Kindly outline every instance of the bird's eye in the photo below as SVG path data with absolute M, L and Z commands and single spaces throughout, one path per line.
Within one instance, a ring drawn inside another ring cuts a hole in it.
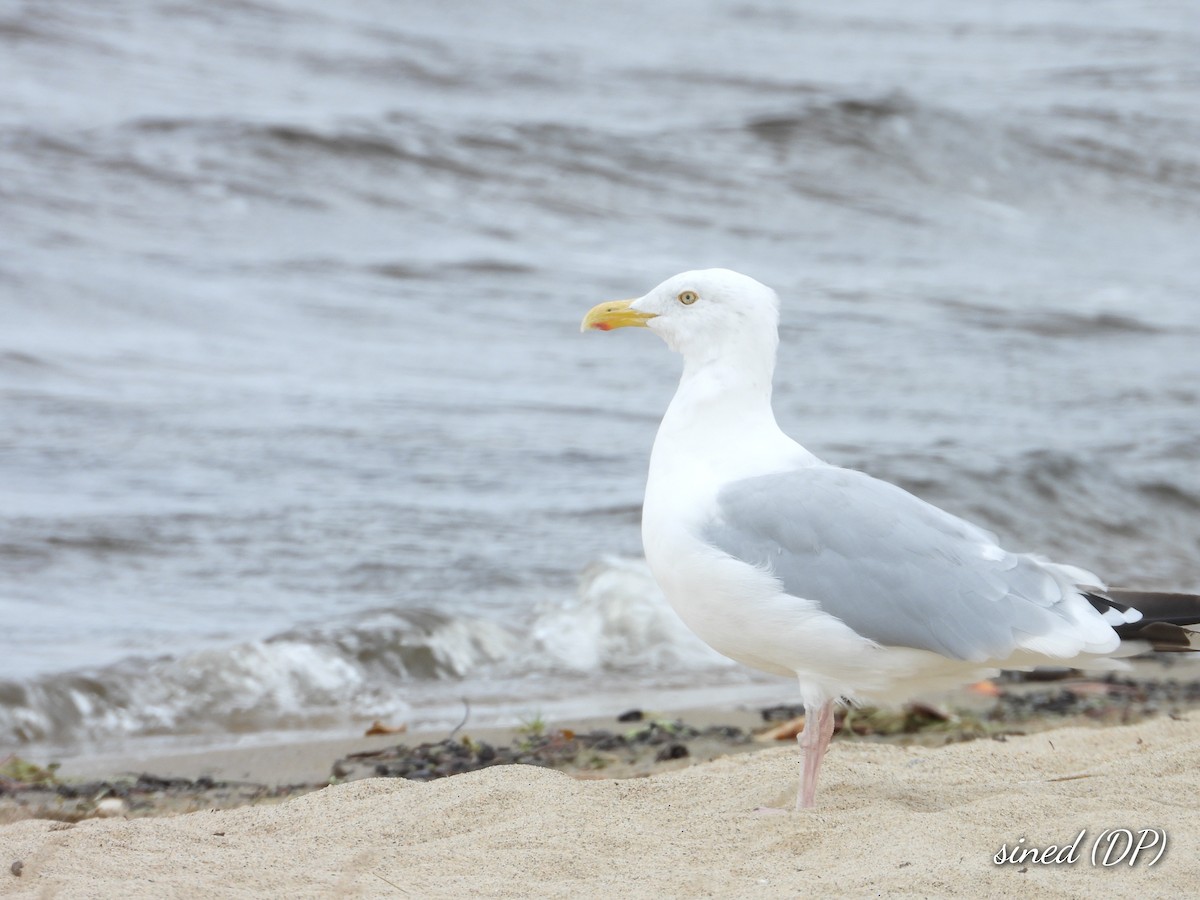
M 686 305 L 691 305 L 699 299 L 697 293 L 691 290 L 687 290 L 680 293 L 677 299 L 682 303 Z

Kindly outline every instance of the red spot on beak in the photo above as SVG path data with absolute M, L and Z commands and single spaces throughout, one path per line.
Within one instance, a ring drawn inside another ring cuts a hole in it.
M 597 330 L 601 330 L 606 331 L 611 330 L 611 325 L 605 322 L 596 322 L 592 327 Z

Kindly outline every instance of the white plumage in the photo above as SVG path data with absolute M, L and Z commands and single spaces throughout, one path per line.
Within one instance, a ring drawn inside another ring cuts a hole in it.
M 977 680 L 1000 667 L 1018 668 L 1112 655 L 1121 645 L 1113 626 L 1138 621 L 1137 610 L 1097 609 L 1081 587 L 1103 588 L 1095 574 L 1000 548 L 994 536 L 883 481 L 824 463 L 778 429 L 770 403 L 777 346 L 778 302 L 775 292 L 745 275 L 714 268 L 676 275 L 637 300 L 598 305 L 584 318 L 584 330 L 642 325 L 659 334 L 684 360 L 682 379 L 658 430 L 650 463 L 642 530 L 646 559 L 667 598 L 686 624 L 717 651 L 754 668 L 796 677 L 806 709 L 804 778 L 796 805 L 812 805 L 819 766 L 832 731 L 834 702 L 867 699 L 893 701 L 920 691 Z

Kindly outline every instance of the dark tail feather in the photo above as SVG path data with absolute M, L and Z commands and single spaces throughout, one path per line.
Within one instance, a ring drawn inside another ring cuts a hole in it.
M 1090 588 L 1085 590 L 1085 596 L 1101 614 L 1111 609 L 1123 614 L 1132 609 L 1142 613 L 1142 618 L 1137 622 L 1114 625 L 1114 629 L 1122 640 L 1145 641 L 1157 652 L 1180 652 L 1200 650 L 1200 606 L 1200 596 L 1180 593 L 1153 592 L 1119 588 L 1102 591 Z

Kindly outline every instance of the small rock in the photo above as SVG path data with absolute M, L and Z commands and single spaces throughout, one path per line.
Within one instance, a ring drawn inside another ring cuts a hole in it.
M 705 735 L 714 736 L 723 740 L 738 742 L 744 742 L 749 740 L 748 736 L 739 728 L 735 726 L 711 726 L 703 732 Z
M 22 860 L 16 860 L 11 863 L 10 870 L 11 874 L 19 878 L 22 874 L 24 864 Z
M 801 705 L 777 705 L 771 707 L 765 708 L 760 711 L 764 722 L 774 722 L 785 721 L 802 717 L 805 708 Z
M 118 797 L 108 797 L 101 800 L 96 804 L 94 816 L 101 818 L 107 818 L 121 816 L 125 814 L 127 810 L 127 805 L 124 800 Z
M 642 721 L 644 718 L 644 714 L 642 710 L 638 709 L 633 709 L 622 713 L 617 718 L 617 722 L 631 722 Z
M 912 715 L 929 720 L 943 722 L 951 721 L 952 715 L 946 710 L 936 706 L 926 703 L 918 702 L 913 702 L 907 705 L 907 711 Z
M 675 743 L 663 748 L 656 756 L 657 761 L 665 761 L 679 759 L 689 757 L 690 753 L 686 745 Z

